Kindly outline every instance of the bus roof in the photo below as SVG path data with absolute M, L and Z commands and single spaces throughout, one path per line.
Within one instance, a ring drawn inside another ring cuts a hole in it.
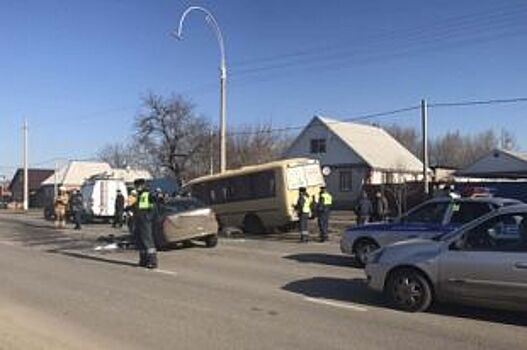
M 269 162 L 261 164 L 245 166 L 240 168 L 228 170 L 221 174 L 217 174 L 204 176 L 193 179 L 187 182 L 185 185 L 188 185 L 201 182 L 226 178 L 233 176 L 238 175 L 259 171 L 263 171 L 285 166 L 290 165 L 295 165 L 296 162 L 298 165 L 305 164 L 318 164 L 318 160 L 314 159 L 306 158 L 290 158 L 281 160 Z

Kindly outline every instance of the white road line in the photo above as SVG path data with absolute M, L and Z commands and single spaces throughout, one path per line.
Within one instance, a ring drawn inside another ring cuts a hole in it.
M 8 246 L 16 246 L 16 243 L 11 241 L 0 241 L 0 244 Z
M 332 306 L 335 307 L 343 308 L 360 312 L 365 312 L 369 310 L 366 308 L 348 303 L 338 302 L 326 299 L 320 298 L 318 298 L 304 297 L 304 300 L 315 303 Z
M 179 273 L 172 271 L 160 269 L 155 269 L 152 271 L 159 273 L 169 275 L 175 276 Z
M 242 243 L 246 242 L 246 239 L 242 238 L 229 238 L 221 241 L 223 242 L 221 243 Z

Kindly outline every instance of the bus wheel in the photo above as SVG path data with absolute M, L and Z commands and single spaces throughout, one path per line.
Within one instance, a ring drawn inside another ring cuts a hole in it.
M 257 215 L 253 214 L 247 214 L 244 219 L 243 224 L 243 229 L 244 233 L 251 234 L 261 234 L 265 232 L 265 229 L 260 219 Z

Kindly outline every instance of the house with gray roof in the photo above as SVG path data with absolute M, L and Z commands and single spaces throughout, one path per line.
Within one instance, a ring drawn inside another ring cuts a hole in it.
M 500 149 L 495 149 L 479 159 L 472 164 L 461 170 L 456 173 L 457 176 L 483 178 L 510 178 L 514 179 L 521 178 L 527 178 L 527 153 Z
M 294 141 L 283 157 L 306 157 L 318 159 L 322 167 L 328 167 L 332 172 L 325 178 L 328 189 L 333 195 L 337 207 L 348 207 L 357 201 L 364 185 L 390 184 L 422 180 L 423 163 L 387 132 L 383 129 L 377 126 L 341 121 L 319 116 L 315 116 Z

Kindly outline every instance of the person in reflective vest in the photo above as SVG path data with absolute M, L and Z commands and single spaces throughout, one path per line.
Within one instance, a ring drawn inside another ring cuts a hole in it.
M 311 215 L 311 205 L 309 196 L 307 192 L 306 188 L 302 187 L 299 190 L 299 197 L 295 206 L 299 218 L 300 234 L 300 242 L 305 242 L 307 243 L 309 239 L 308 222 Z
M 327 192 L 326 187 L 321 187 L 320 190 L 318 202 L 316 206 L 317 210 L 318 225 L 320 234 L 320 241 L 323 242 L 327 241 L 329 237 L 329 224 L 330 210 L 333 202 L 331 194 Z
M 151 194 L 146 187 L 145 180 L 143 179 L 139 179 L 134 182 L 134 184 L 137 190 L 137 200 L 135 204 L 134 217 L 134 234 L 137 247 L 139 251 L 139 266 L 151 269 L 157 268 L 157 255 L 152 230 L 152 226 L 154 218 L 154 202 Z

